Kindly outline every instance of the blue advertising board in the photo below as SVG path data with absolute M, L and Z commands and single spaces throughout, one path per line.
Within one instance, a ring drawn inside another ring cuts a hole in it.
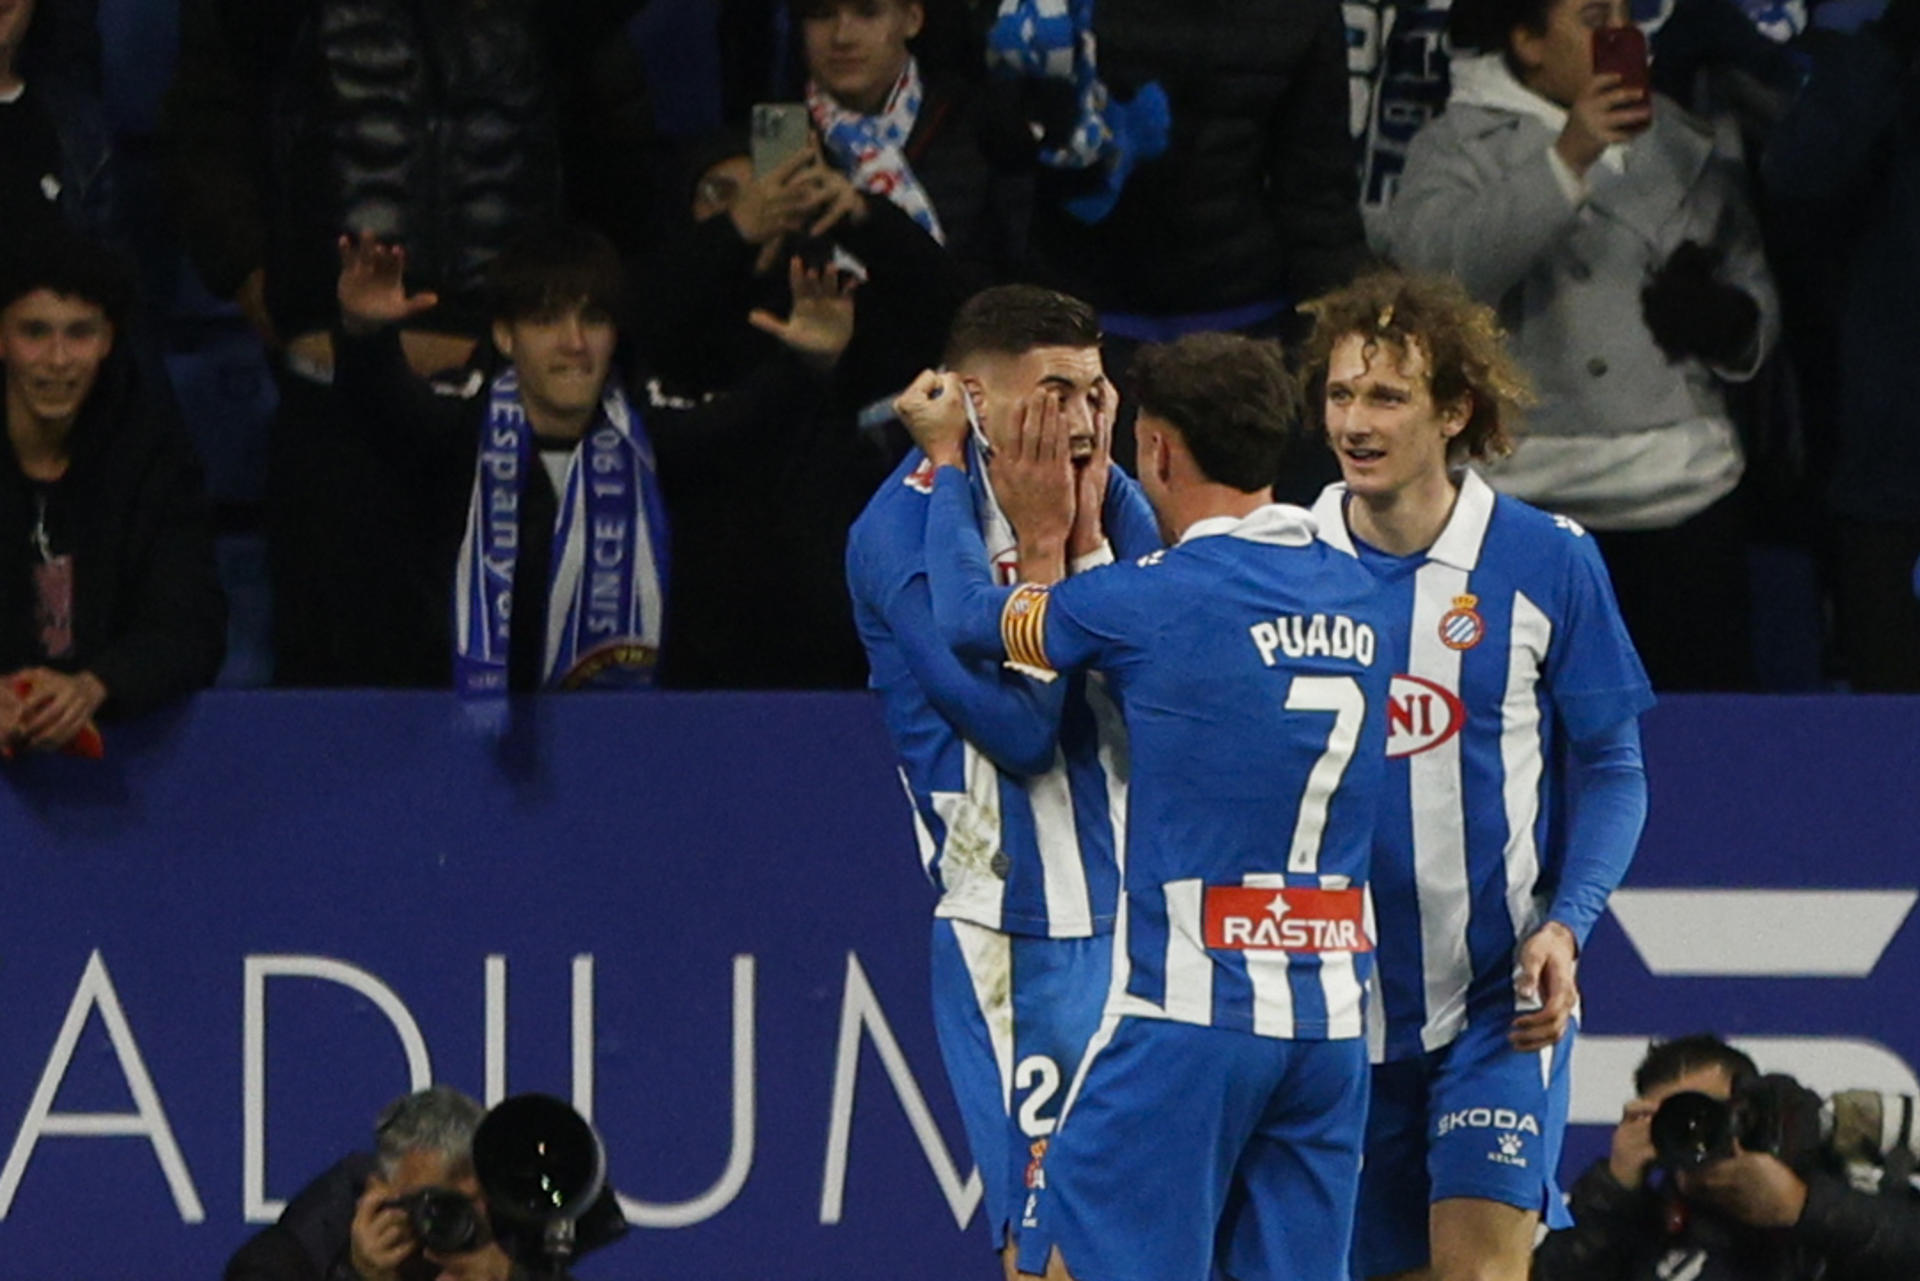
M 107 760 L 31 759 L 0 771 L 0 1155 L 0 1278 L 202 1279 L 319 1170 L 369 1141 L 373 1114 L 411 1086 L 442 1079 L 486 1100 L 534 1089 L 569 1097 L 602 1129 L 634 1233 L 579 1267 L 580 1276 L 729 1281 L 993 1277 L 974 1170 L 940 1068 L 927 1009 L 928 888 L 876 704 L 861 695 L 573 697 L 526 702 L 504 738 L 476 731 L 449 696 L 410 694 L 210 694 L 173 716 L 109 730 Z M 1591 940 L 1581 974 L 1587 996 L 1570 1165 L 1598 1152 L 1645 1037 L 1717 1026 L 1817 1084 L 1912 1088 L 1920 1025 L 1888 977 L 1915 974 L 1920 948 L 1906 919 L 1920 878 L 1920 708 L 1906 700 L 1669 699 L 1646 724 L 1654 812 L 1629 888 Z

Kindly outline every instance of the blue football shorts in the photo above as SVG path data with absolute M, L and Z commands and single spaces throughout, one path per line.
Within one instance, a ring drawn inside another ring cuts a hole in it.
M 1156 1019 L 1117 1017 L 1102 1022 L 1025 1207 L 1020 1234 L 1021 1271 L 1041 1274 L 1055 1245 L 1076 1281 L 1158 1281 L 1207 1277 L 1216 1255 L 1235 1281 L 1345 1281 L 1368 1087 L 1365 1044 L 1361 1040 L 1293 1041 Z
M 1422 1056 L 1375 1066 L 1354 1255 L 1356 1278 L 1376 1277 L 1426 1266 L 1429 1254 L 1428 1205 L 1448 1198 L 1478 1198 L 1537 1212 L 1553 1228 L 1571 1225 L 1555 1178 L 1570 1099 L 1569 1063 L 1577 1029 L 1572 1024 L 1558 1045 L 1538 1052 L 1518 1053 L 1509 1044 L 1504 1020 L 1470 1025 L 1449 1046 Z
M 941 1054 L 983 1186 L 987 1223 L 996 1248 L 1002 1246 L 1024 1199 L 1026 1181 L 1052 1133 L 1074 1071 L 1101 1019 L 1111 972 L 1111 936 L 1057 939 L 1010 935 L 962 920 L 934 919 L 931 969 L 934 1022 Z

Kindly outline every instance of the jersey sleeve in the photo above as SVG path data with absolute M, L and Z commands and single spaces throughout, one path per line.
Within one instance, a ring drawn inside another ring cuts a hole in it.
M 852 593 L 886 628 L 888 645 L 936 712 L 1005 772 L 1025 776 L 1043 773 L 1053 767 L 1065 689 L 1023 679 L 993 663 L 963 661 L 942 639 L 935 621 L 931 591 L 917 540 L 883 538 L 888 531 L 861 527 L 849 542 L 848 575 Z
M 1564 572 L 1561 610 L 1555 626 L 1556 642 L 1547 658 L 1546 673 L 1549 694 L 1569 737 L 1576 742 L 1590 739 L 1647 710 L 1655 701 L 1649 682 L 1617 606 L 1603 560 L 1593 539 L 1568 522 L 1561 526 L 1571 545 Z
M 971 497 L 964 474 L 948 466 L 937 472 L 927 529 L 927 561 L 935 618 L 942 637 L 964 658 L 1003 659 L 1040 678 L 1089 666 L 1105 666 L 1126 627 L 1118 616 L 1131 612 L 1126 594 L 1115 590 L 1116 583 L 1137 573 L 1131 566 L 1112 565 L 1082 573 L 1052 587 L 1030 584 L 1002 588 L 993 582 L 983 542 L 971 514 Z
M 1116 464 L 1112 467 L 1103 507 L 1102 520 L 1116 557 L 1119 561 L 1134 561 L 1164 547 L 1157 520 L 1139 484 Z
M 1647 814 L 1647 789 L 1637 721 L 1629 717 L 1594 735 L 1571 744 L 1567 768 L 1567 824 L 1564 859 L 1548 918 L 1566 924 L 1582 949 L 1591 930 L 1629 868 Z

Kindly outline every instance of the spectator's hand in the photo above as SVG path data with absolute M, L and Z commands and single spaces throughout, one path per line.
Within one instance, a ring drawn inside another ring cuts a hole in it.
M 820 162 L 817 147 L 808 147 L 794 153 L 771 171 L 744 184 L 728 213 L 743 240 L 764 250 L 803 228 L 811 211 L 821 203 Z
M 1094 437 L 1093 452 L 1086 462 L 1078 466 L 1075 490 L 1075 512 L 1068 543 L 1068 554 L 1071 559 L 1078 559 L 1097 551 L 1106 540 L 1103 525 L 1103 507 L 1111 472 L 1111 455 L 1112 413 L 1104 406 L 1093 413 Z
M 832 368 L 853 336 L 854 325 L 853 280 L 829 266 L 818 271 L 808 270 L 797 256 L 789 261 L 789 280 L 793 303 L 789 317 L 784 321 L 766 310 L 756 309 L 748 315 L 749 323 L 779 339 L 802 359 L 820 369 Z
M 1679 1175 L 1682 1195 L 1712 1205 L 1742 1223 L 1759 1228 L 1791 1227 L 1799 1221 L 1807 1198 L 1807 1186 L 1794 1171 L 1774 1155 L 1736 1149 L 1735 1155 Z
M 1671 360 L 1698 358 L 1711 364 L 1729 367 L 1740 365 L 1752 348 L 1760 320 L 1759 307 L 1747 293 L 1716 278 L 1724 253 L 1695 241 L 1682 241 L 1641 292 L 1643 317 L 1656 343 Z
M 90 671 L 71 675 L 46 668 L 29 668 L 14 674 L 7 682 L 30 681 L 31 689 L 19 702 L 20 709 L 14 735 L 16 739 L 37 750 L 56 751 L 65 747 L 90 724 L 94 715 L 107 699 L 108 690 Z
M 370 232 L 362 231 L 356 237 L 340 236 L 338 243 L 341 267 L 337 290 L 343 328 L 349 333 L 363 336 L 406 320 L 438 305 L 438 295 L 430 291 L 409 295 L 404 286 L 405 249 L 381 244 Z
M 967 392 L 959 376 L 950 372 L 925 370 L 892 402 L 895 413 L 915 443 L 935 466 L 952 466 L 966 470 L 965 443 L 970 429 L 964 402 Z
M 1540 1001 L 1541 1009 L 1516 1017 L 1510 1027 L 1509 1041 L 1516 1051 L 1535 1052 L 1558 1043 L 1567 1027 L 1578 998 L 1575 976 L 1578 947 L 1570 929 L 1559 921 L 1548 921 L 1525 940 L 1517 957 L 1516 992 L 1523 1001 Z
M 16 677 L 0 678 L 0 752 L 10 753 L 13 748 L 22 744 L 19 734 L 19 727 L 23 706 L 11 687 Z
M 242 280 L 233 300 L 268 350 L 278 350 L 283 345 L 266 304 L 264 267 L 256 267 Z
M 823 163 L 812 176 L 821 201 L 813 212 L 813 221 L 808 228 L 808 235 L 823 236 L 844 221 L 856 227 L 864 224 L 870 213 L 868 197 L 853 186 L 847 176 Z
M 1619 75 L 1609 74 L 1592 78 L 1585 89 L 1569 107 L 1567 123 L 1553 145 L 1557 153 L 1577 174 L 1584 175 L 1610 145 L 1629 141 L 1651 123 L 1652 103 L 1638 88 L 1625 87 Z
M 370 1178 L 356 1205 L 350 1232 L 350 1262 L 361 1281 L 399 1281 L 399 1268 L 415 1252 L 412 1230 L 405 1210 L 385 1204 L 392 1197 L 392 1189 L 376 1176 Z
M 1018 538 L 1022 581 L 1048 583 L 1065 576 L 1065 551 L 1074 519 L 1076 474 L 1069 456 L 1068 426 L 1058 392 L 1044 388 L 1032 392 L 1014 409 L 1010 447 L 995 449 L 988 466 L 995 496 Z
M 1648 1173 L 1657 1161 L 1657 1154 L 1651 1136 L 1651 1122 L 1658 1105 L 1637 1097 L 1625 1106 L 1622 1121 L 1613 1134 L 1608 1164 L 1612 1177 L 1624 1188 L 1635 1190 L 1642 1186 Z

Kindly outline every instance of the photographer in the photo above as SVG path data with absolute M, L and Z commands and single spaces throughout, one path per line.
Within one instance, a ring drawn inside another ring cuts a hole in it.
M 390 1103 L 376 1123 L 374 1154 L 356 1153 L 338 1163 L 296 1195 L 277 1223 L 256 1235 L 233 1256 L 224 1274 L 225 1281 L 502 1281 L 517 1281 L 523 1274 L 488 1229 L 486 1206 L 472 1162 L 471 1142 L 484 1114 L 478 1103 L 448 1086 L 433 1086 Z M 461 1249 L 434 1249 L 420 1240 L 423 1225 L 443 1245 L 464 1245 Z M 463 1218 L 474 1230 L 459 1233 Z
M 1654 1044 L 1634 1075 L 1637 1097 L 1627 1105 L 1608 1158 L 1593 1165 L 1574 1186 L 1570 1197 L 1575 1227 L 1548 1235 L 1535 1253 L 1532 1275 L 1540 1281 L 1647 1281 L 1680 1276 L 1702 1281 L 1794 1281 L 1804 1278 L 1886 1281 L 1920 1275 L 1920 1207 L 1904 1175 L 1911 1170 L 1911 1155 L 1898 1151 L 1888 1159 L 1877 1195 L 1848 1186 L 1847 1159 L 1879 1159 L 1880 1126 L 1852 1104 L 1877 1105 L 1879 1095 L 1850 1094 L 1823 1108 L 1818 1098 L 1784 1075 L 1761 1076 L 1752 1060 L 1716 1037 L 1702 1034 Z M 1662 1104 L 1689 1093 L 1732 1104 L 1723 1110 L 1697 1098 L 1683 1100 L 1661 1116 Z M 1723 1116 L 1731 1132 L 1723 1143 L 1712 1133 Z

